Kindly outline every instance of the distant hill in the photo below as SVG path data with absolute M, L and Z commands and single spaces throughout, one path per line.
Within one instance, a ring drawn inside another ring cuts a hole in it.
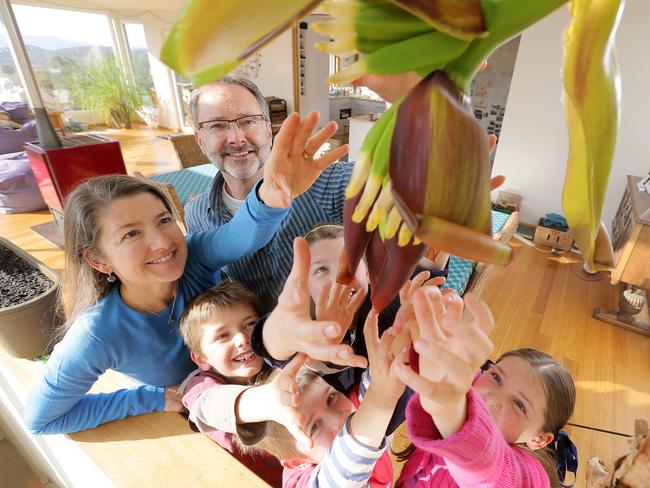
M 28 35 L 22 37 L 26 46 L 34 46 L 48 50 L 52 50 L 75 47 L 88 46 L 90 45 L 88 43 L 55 37 L 47 36 L 32 36 Z M 5 36 L 0 36 L 0 48 L 8 47 L 8 42 Z

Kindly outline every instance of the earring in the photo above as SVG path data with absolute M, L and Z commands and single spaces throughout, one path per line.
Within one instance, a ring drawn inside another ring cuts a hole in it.
M 109 283 L 112 283 L 116 281 L 116 276 L 111 273 L 113 272 L 109 273 L 106 279 Z

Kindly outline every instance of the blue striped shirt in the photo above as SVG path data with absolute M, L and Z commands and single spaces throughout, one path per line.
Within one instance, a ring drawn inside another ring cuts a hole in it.
M 244 283 L 259 297 L 265 311 L 271 310 L 275 305 L 291 268 L 293 259 L 293 239 L 297 236 L 303 236 L 318 222 L 328 222 L 342 225 L 345 196 L 345 190 L 353 168 L 353 163 L 338 162 L 327 168 L 308 190 L 293 201 L 290 211 L 279 227 L 273 239 L 257 252 L 228 265 L 224 270 L 230 278 Z M 232 219 L 232 215 L 223 202 L 224 178 L 219 172 L 214 180 L 211 190 L 203 193 L 185 205 L 185 219 L 190 233 L 209 229 L 223 225 Z

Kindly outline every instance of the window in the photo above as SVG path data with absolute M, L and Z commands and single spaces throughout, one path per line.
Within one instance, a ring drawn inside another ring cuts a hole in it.
M 76 80 L 85 75 L 91 66 L 99 66 L 105 61 L 115 59 L 109 21 L 105 15 L 67 10 L 20 5 L 12 5 L 15 15 L 37 83 L 40 89 L 45 106 L 51 110 L 62 111 L 87 109 L 80 94 L 76 89 Z
M 14 101 L 27 102 L 26 97 L 9 46 L 9 39 L 8 34 L 2 21 L 0 21 L 0 101 Z
M 154 85 L 151 73 L 145 35 L 144 26 L 139 23 L 124 22 L 123 25 L 128 47 L 131 66 L 135 83 L 142 98 L 144 105 L 149 106 L 157 106 L 157 101 L 153 99 L 156 95 L 154 89 Z

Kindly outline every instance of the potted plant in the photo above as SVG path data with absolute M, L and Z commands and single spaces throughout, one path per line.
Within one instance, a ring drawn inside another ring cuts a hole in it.
M 0 238 L 0 346 L 9 356 L 28 358 L 40 356 L 47 351 L 54 331 L 60 323 L 55 310 L 57 294 L 61 281 L 59 274 L 4 238 Z
M 143 106 L 142 98 L 135 84 L 129 79 L 113 59 L 108 59 L 97 65 L 90 67 L 86 73 L 77 79 L 76 86 L 77 92 L 83 105 L 88 108 L 101 114 L 107 124 L 118 128 L 130 129 L 133 121 L 138 119 L 138 112 Z

